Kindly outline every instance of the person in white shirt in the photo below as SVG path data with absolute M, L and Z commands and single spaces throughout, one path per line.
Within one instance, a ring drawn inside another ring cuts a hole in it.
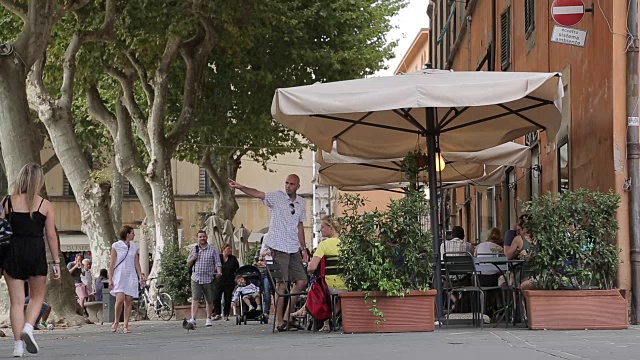
M 465 233 L 463 228 L 459 226 L 454 226 L 452 230 L 452 240 L 447 240 L 441 244 L 440 251 L 441 255 L 441 259 L 443 259 L 445 253 L 452 253 L 467 252 L 473 255 L 474 251 L 474 248 L 472 244 L 465 241 Z
M 503 253 L 503 248 L 499 244 L 502 242 L 500 230 L 494 227 L 489 230 L 487 241 L 478 245 L 476 249 L 476 257 L 486 257 L 502 255 Z M 499 272 L 497 269 L 493 270 L 488 270 L 482 269 L 479 279 L 482 286 L 498 286 Z
M 303 251 L 306 247 L 304 228 L 303 224 L 306 219 L 306 209 L 304 199 L 296 194 L 300 186 L 300 179 L 296 174 L 291 174 L 285 179 L 285 191 L 265 192 L 242 185 L 233 180 L 229 179 L 229 185 L 231 189 L 237 189 L 250 196 L 262 200 L 265 205 L 269 207 L 270 215 L 269 235 L 265 236 L 264 243 L 271 253 L 275 265 L 279 265 L 285 281 L 288 280 L 294 284 L 291 293 L 300 293 L 307 287 L 307 275 L 302 263 L 309 261 L 308 254 Z M 298 330 L 294 324 L 285 323 L 285 301 L 279 301 L 276 311 L 276 326 L 278 331 Z M 280 281 L 277 285 L 279 293 L 285 293 L 285 283 Z M 296 295 L 290 299 L 292 304 L 296 304 L 298 299 Z
M 94 288 L 93 277 L 91 271 L 91 260 L 86 258 L 82 260 L 82 269 L 80 277 L 82 282 L 86 287 L 87 291 L 87 294 L 89 301 L 93 301 L 95 292 Z

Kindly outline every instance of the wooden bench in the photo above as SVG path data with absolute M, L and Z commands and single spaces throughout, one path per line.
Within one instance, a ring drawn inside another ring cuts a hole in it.
M 94 323 L 103 323 L 103 301 L 93 301 L 91 302 L 84 302 L 84 306 L 87 312 L 89 320 Z

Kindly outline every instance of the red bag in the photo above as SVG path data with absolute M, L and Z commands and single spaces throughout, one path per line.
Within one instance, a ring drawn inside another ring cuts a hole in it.
M 323 257 L 320 264 L 320 275 L 316 277 L 312 281 L 312 283 L 307 295 L 306 307 L 309 314 L 315 319 L 319 321 L 323 321 L 328 319 L 331 317 L 330 294 L 325 278 L 325 260 Z

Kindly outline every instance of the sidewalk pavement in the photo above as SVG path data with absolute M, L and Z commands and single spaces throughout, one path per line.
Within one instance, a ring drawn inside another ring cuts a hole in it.
M 493 360 L 503 358 L 527 360 L 542 359 L 636 359 L 640 357 L 640 326 L 618 331 L 532 331 L 522 328 L 487 328 L 483 330 L 469 327 L 443 328 L 431 333 L 363 334 L 358 335 L 334 333 L 328 334 L 303 331 L 271 334 L 271 325 L 252 324 L 236 326 L 233 318 L 230 322 L 219 321 L 207 329 L 201 320 L 198 329 L 187 334 L 178 321 L 160 322 L 154 321 L 132 322 L 132 334 L 111 333 L 109 325 L 87 325 L 77 328 L 35 332 L 41 351 L 38 357 L 49 359 L 65 359 L 88 356 L 92 359 L 186 359 L 190 358 L 215 359 L 257 359 L 272 360 L 298 356 L 304 359 L 339 359 L 397 360 L 411 358 Z M 0 338 L 0 359 L 11 357 L 13 341 L 10 334 L 5 338 Z

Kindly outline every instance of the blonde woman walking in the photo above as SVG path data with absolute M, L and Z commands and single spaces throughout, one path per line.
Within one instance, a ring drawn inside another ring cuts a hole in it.
M 46 279 L 48 271 L 44 238 L 45 232 L 53 260 L 51 265 L 54 279 L 60 279 L 60 267 L 59 252 L 55 227 L 55 214 L 52 204 L 38 195 L 44 184 L 44 177 L 40 165 L 33 163 L 29 163 L 20 170 L 10 196 L 6 197 L 2 205 L 2 212 L 0 217 L 5 218 L 11 223 L 13 233 L 6 251 L 7 255 L 2 265 L 4 277 L 7 284 L 10 300 L 10 317 L 11 325 L 14 335 L 14 357 L 23 357 L 25 349 L 30 353 L 38 353 L 39 348 L 34 338 L 33 330 L 45 297 L 46 285 Z M 24 286 L 25 280 L 28 284 L 30 300 L 25 313 L 25 293 Z
M 143 286 L 145 282 L 145 277 L 141 270 L 139 262 L 139 250 L 137 245 L 132 242 L 135 236 L 133 227 L 127 226 L 123 226 L 119 235 L 120 240 L 114 243 L 112 246 L 110 262 L 108 274 L 110 276 L 109 283 L 110 294 L 116 297 L 115 308 L 115 318 L 111 328 L 111 332 L 116 332 L 118 328 L 120 317 L 124 309 L 124 322 L 123 333 L 130 333 L 129 320 L 131 316 L 133 299 L 139 295 L 139 286 Z

